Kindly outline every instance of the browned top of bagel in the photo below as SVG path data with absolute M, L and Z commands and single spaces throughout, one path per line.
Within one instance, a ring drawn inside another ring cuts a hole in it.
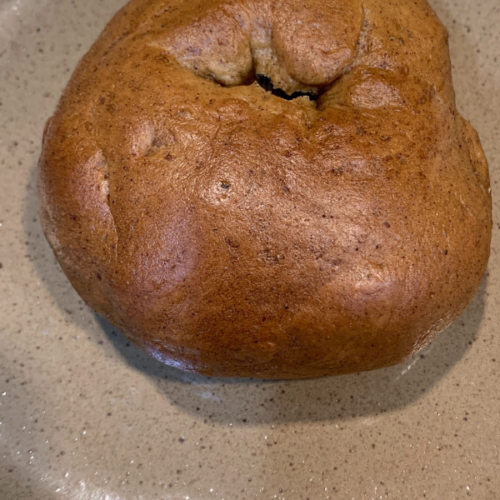
M 46 131 L 40 165 L 39 189 L 44 230 L 66 274 L 82 297 L 139 345 L 170 365 L 211 375 L 299 378 L 366 370 L 394 364 L 416 351 L 460 314 L 472 298 L 486 269 L 491 233 L 491 204 L 487 163 L 475 132 L 456 110 L 445 29 L 425 0 L 275 0 L 134 0 L 116 15 L 76 70 Z M 275 88 L 274 94 L 263 89 L 257 80 Z M 273 94 L 299 96 L 288 101 Z

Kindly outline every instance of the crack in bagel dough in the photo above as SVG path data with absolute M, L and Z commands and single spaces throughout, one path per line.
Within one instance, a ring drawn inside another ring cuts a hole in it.
M 456 318 L 473 298 L 487 266 L 492 224 L 488 167 L 477 133 L 456 109 L 445 29 L 425 0 L 357 1 L 351 0 L 309 1 L 133 0 L 116 15 L 78 66 L 45 132 L 39 167 L 39 193 L 43 228 L 58 260 L 79 295 L 138 345 L 166 364 L 209 375 L 299 378 L 356 372 L 392 365 L 415 353 Z M 292 100 L 281 99 L 257 84 L 263 77 Z
M 289 0 L 275 2 L 261 1 L 220 5 L 210 8 L 199 21 L 186 18 L 185 24 L 175 29 L 166 41 L 166 49 L 176 56 L 178 63 L 199 75 L 229 86 L 240 85 L 250 80 L 256 74 L 263 74 L 270 79 L 274 86 L 289 94 L 296 92 L 315 92 L 331 83 L 343 73 L 355 59 L 357 43 L 362 29 L 362 9 L 357 1 L 326 2 L 322 0 L 312 0 L 306 3 Z

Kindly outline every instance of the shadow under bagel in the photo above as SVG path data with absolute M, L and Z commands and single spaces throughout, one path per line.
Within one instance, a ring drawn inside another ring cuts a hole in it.
M 103 332 L 116 351 L 132 368 L 140 371 L 156 381 L 159 391 L 184 410 L 198 417 L 215 423 L 254 424 L 269 422 L 344 420 L 364 416 L 372 416 L 412 404 L 433 387 L 466 353 L 473 343 L 483 315 L 487 278 L 483 282 L 474 300 L 465 313 L 420 353 L 406 362 L 391 368 L 351 375 L 308 380 L 271 382 L 248 379 L 217 379 L 188 374 L 161 364 L 133 346 L 111 325 L 101 318 L 97 317 Z M 37 245 L 35 251 L 40 253 L 34 262 L 43 283 L 57 299 L 58 306 L 63 310 L 74 304 L 75 294 L 69 294 L 64 297 L 56 291 L 61 282 L 53 277 L 63 275 L 55 263 L 47 243 Z M 34 168 L 29 187 L 24 222 L 29 241 L 42 232 L 37 220 L 36 181 L 36 173 Z M 284 414 L 281 409 L 289 406 L 290 401 L 296 401 L 299 405 L 295 412 Z

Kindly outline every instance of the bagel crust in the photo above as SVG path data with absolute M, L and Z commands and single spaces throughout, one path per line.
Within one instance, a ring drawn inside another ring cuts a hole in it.
M 493 222 L 488 167 L 477 133 L 456 109 L 446 31 L 425 0 L 238 0 L 133 0 L 115 16 L 77 68 L 52 118 L 47 122 L 39 168 L 39 195 L 44 232 L 70 282 L 88 304 L 152 356 L 171 366 L 211 376 L 287 379 L 343 374 L 391 366 L 414 354 L 454 320 L 471 301 L 486 270 Z

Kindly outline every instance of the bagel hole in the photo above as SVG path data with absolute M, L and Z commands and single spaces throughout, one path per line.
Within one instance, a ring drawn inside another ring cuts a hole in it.
M 262 74 L 255 74 L 255 80 L 260 87 L 278 97 L 288 101 L 293 100 L 300 97 L 307 97 L 314 103 L 319 99 L 320 95 L 315 93 L 309 92 L 305 92 L 297 91 L 291 94 L 287 94 L 286 92 L 279 88 L 275 88 L 270 78 Z

